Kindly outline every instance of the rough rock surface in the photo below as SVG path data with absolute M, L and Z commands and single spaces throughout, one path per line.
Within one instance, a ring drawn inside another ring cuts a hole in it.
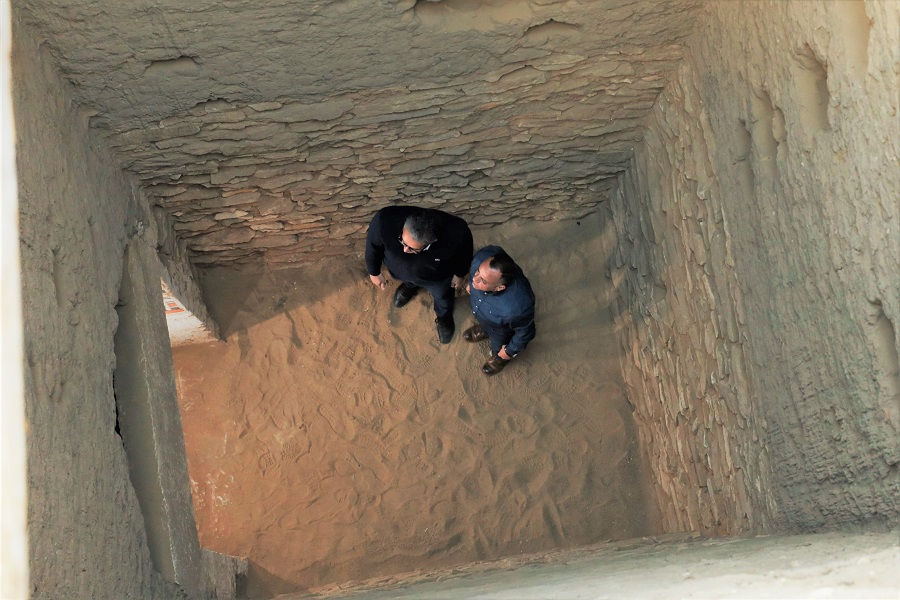
M 181 306 L 190 313 L 197 338 L 205 340 L 220 339 L 221 335 L 217 324 L 208 313 L 200 284 L 199 270 L 190 260 L 189 252 L 171 228 L 164 213 L 157 209 L 151 224 L 156 230 L 156 247 L 161 267 L 161 275 L 163 295 L 169 294 L 176 299 Z M 142 192 L 142 202 L 149 204 L 146 194 Z
M 270 263 L 298 262 L 322 256 L 351 253 L 374 210 L 391 203 L 413 202 L 445 208 L 479 223 L 500 223 L 515 215 L 541 220 L 584 215 L 605 200 L 641 134 L 639 125 L 681 57 L 697 1 L 512 2 L 407 2 L 309 3 L 234 3 L 226 9 L 214 2 L 165 2 L 140 11 L 130 4 L 36 1 L 24 7 L 33 26 L 43 34 L 82 102 L 94 112 L 90 123 L 106 131 L 123 167 L 139 178 L 145 191 L 166 214 L 198 264 L 266 259 Z
M 128 243 L 116 310 L 117 318 L 114 346 L 116 363 L 113 378 L 118 431 L 126 453 L 131 482 L 136 491 L 154 567 L 168 580 L 180 583 L 186 589 L 196 593 L 204 587 L 200 550 L 190 492 L 182 428 L 174 379 L 170 340 L 165 323 L 166 317 L 160 307 L 160 265 L 154 247 L 138 235 Z
M 142 521 L 115 426 L 113 334 L 124 250 L 130 238 L 162 252 L 171 279 L 200 302 L 182 258 L 199 265 L 264 259 L 275 265 L 353 252 L 372 211 L 391 202 L 412 202 L 444 207 L 481 224 L 504 223 L 513 216 L 545 220 L 588 213 L 608 200 L 619 243 L 608 272 L 615 286 L 623 371 L 666 528 L 720 534 L 768 528 L 815 528 L 853 522 L 897 521 L 900 416 L 898 346 L 900 237 L 898 233 L 898 10 L 895 2 L 772 2 L 624 1 L 289 3 L 211 2 L 136 4 L 38 0 L 16 4 L 14 76 L 21 207 L 31 571 L 34 597 L 169 598 L 178 593 L 152 571 Z M 141 228 L 163 220 L 162 233 Z
M 451 569 L 377 578 L 359 584 L 323 587 L 312 594 L 288 594 L 276 596 L 274 600 L 468 600 L 486 598 L 493 600 L 582 600 L 586 598 L 640 598 L 644 600 L 669 600 L 673 598 L 727 599 L 736 600 L 787 598 L 794 600 L 830 598 L 895 600 L 900 578 L 895 566 L 900 558 L 895 532 L 862 534 L 843 532 L 812 534 L 705 539 L 687 534 L 671 534 L 605 543 L 549 553 L 520 555 L 493 562 L 482 562 Z
M 898 208 L 898 5 L 887 2 L 709 3 L 685 61 L 648 118 L 646 136 L 612 203 L 620 243 L 610 272 L 618 286 L 623 371 L 668 530 L 696 530 L 720 534 L 770 526 L 811 528 L 866 521 L 898 522 L 900 492 L 898 435 L 900 412 L 897 325 L 900 315 Z
M 158 294 L 159 268 L 151 229 L 141 230 L 136 224 L 152 218 L 125 173 L 118 171 L 101 137 L 89 135 L 84 116 L 72 106 L 68 87 L 53 69 L 51 60 L 21 26 L 16 33 L 13 50 L 22 268 L 26 414 L 27 428 L 30 597 L 36 599 L 84 598 L 113 599 L 182 598 L 183 590 L 162 579 L 151 563 L 144 520 L 130 476 L 123 440 L 117 433 L 117 416 L 112 374 L 116 363 L 113 340 L 118 325 L 116 311 L 127 243 L 144 246 L 136 265 L 154 275 Z M 172 550 L 176 557 L 176 575 L 191 592 L 199 595 L 202 577 L 182 445 L 180 474 L 175 459 L 181 439 L 170 359 L 168 381 L 172 393 L 168 417 L 175 420 L 174 431 L 156 422 L 155 443 L 163 459 L 161 479 L 175 482 L 175 490 L 164 488 L 161 509 L 174 512 Z M 143 334 L 136 344 L 162 343 L 155 350 L 169 352 L 159 296 L 151 303 L 145 275 L 142 302 L 135 303 L 132 315 Z M 147 393 L 153 401 L 165 390 L 165 362 L 157 361 L 150 370 Z M 192 535 L 197 563 L 181 552 Z

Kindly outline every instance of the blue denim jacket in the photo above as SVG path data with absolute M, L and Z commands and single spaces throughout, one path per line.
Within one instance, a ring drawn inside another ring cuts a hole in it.
M 470 301 L 473 315 L 490 337 L 492 349 L 496 353 L 502 345 L 506 344 L 506 352 L 512 356 L 521 352 L 536 335 L 534 316 L 535 312 L 535 299 L 529 280 L 523 274 L 501 292 L 485 292 L 475 289 L 471 284 L 472 278 L 483 261 L 503 250 L 500 246 L 492 246 L 483 247 L 475 254 L 469 271 Z

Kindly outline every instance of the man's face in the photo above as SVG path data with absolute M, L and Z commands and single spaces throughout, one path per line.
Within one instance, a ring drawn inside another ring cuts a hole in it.
M 482 262 L 473 276 L 471 284 L 475 289 L 485 292 L 495 292 L 502 291 L 506 286 L 500 283 L 501 275 L 500 271 L 490 267 L 491 256 Z
M 416 241 L 409 233 L 407 229 L 404 226 L 399 240 L 403 248 L 404 253 L 417 254 L 428 248 L 430 244 L 426 245 Z

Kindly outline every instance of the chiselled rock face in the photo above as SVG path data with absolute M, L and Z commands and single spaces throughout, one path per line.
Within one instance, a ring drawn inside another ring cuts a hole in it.
M 104 131 L 125 169 L 137 177 L 149 198 L 166 216 L 197 262 L 219 264 L 264 259 L 270 263 L 301 262 L 354 250 L 374 210 L 391 203 L 411 203 L 451 210 L 475 224 L 502 222 L 514 216 L 543 219 L 582 215 L 606 199 L 616 174 L 624 169 L 633 144 L 641 138 L 641 122 L 679 59 L 698 4 L 694 1 L 620 0 L 574 2 L 535 1 L 267 2 L 93 2 L 32 1 L 27 9 L 28 20 L 44 35 L 95 127 Z

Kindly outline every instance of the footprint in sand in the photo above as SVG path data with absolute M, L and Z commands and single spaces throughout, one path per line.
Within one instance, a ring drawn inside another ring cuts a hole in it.
M 547 529 L 557 546 L 562 547 L 566 544 L 566 537 L 558 509 L 554 504 L 548 503 L 543 506 L 542 513 L 545 524 Z
M 429 401 L 420 399 L 415 402 L 411 410 L 407 414 L 407 420 L 411 422 L 417 422 L 425 424 L 430 422 L 434 416 L 436 409 L 434 403 Z
M 309 453 L 311 446 L 309 439 L 305 437 L 295 437 L 287 441 L 283 446 L 281 454 L 283 460 L 287 460 L 292 462 L 296 462 L 302 456 Z
M 260 473 L 264 476 L 278 464 L 278 461 L 269 448 L 265 448 L 258 456 L 257 463 Z
M 526 437 L 530 436 L 537 431 L 538 425 L 535 419 L 529 415 L 521 413 L 510 414 L 506 419 L 506 424 L 509 430 L 514 433 Z
M 554 473 L 554 464 L 551 456 L 544 454 L 536 454 L 525 462 L 532 473 L 533 477 L 530 483 L 531 489 L 536 490 L 547 487 L 545 486 Z
M 353 425 L 351 420 L 347 418 L 343 418 L 337 410 L 328 404 L 323 404 L 318 407 L 317 413 L 323 418 L 334 433 L 341 439 L 352 439 L 356 433 L 356 429 Z
M 346 331 L 353 326 L 353 320 L 351 316 L 346 313 L 342 312 L 337 312 L 334 316 L 333 322 L 333 326 L 335 330 L 340 331 Z

